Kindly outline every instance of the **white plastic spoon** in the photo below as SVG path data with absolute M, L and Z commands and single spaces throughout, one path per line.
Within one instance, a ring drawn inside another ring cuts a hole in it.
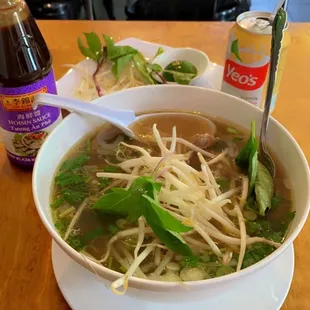
M 107 122 L 112 124 L 123 132 L 130 137 L 135 137 L 135 135 L 131 129 L 129 129 L 129 125 L 138 120 L 158 114 L 163 115 L 163 114 L 167 115 L 185 114 L 191 117 L 200 118 L 208 122 L 212 132 L 215 133 L 216 129 L 215 124 L 208 119 L 204 117 L 199 115 L 182 112 L 164 112 L 140 115 L 141 116 L 136 116 L 134 111 L 130 110 L 114 109 L 109 108 L 88 102 L 81 101 L 76 99 L 61 97 L 57 95 L 49 94 L 37 94 L 34 99 L 33 109 L 35 109 L 40 105 L 44 105 L 61 108 L 65 109 L 70 111 L 97 117 Z

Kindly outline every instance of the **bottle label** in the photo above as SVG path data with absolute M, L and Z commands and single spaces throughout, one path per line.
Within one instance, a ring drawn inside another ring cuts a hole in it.
M 45 106 L 40 106 L 35 110 L 31 109 L 34 101 L 34 95 L 41 93 L 50 93 L 55 94 L 57 93 L 53 70 L 45 78 L 26 86 L 10 88 L 6 87 L 0 87 L 0 119 L 1 135 L 4 141 L 8 155 L 13 162 L 31 167 L 34 163 L 35 159 L 40 147 L 48 135 L 58 124 L 62 120 L 60 108 Z

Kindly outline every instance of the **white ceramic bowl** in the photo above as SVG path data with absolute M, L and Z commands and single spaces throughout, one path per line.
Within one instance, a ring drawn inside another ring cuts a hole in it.
M 178 60 L 183 61 L 187 61 L 191 63 L 195 66 L 197 70 L 197 74 L 191 81 L 191 83 L 200 77 L 207 69 L 210 61 L 207 55 L 203 52 L 199 50 L 192 48 L 175 48 L 162 53 L 153 60 L 153 64 L 159 64 L 163 69 L 168 65 L 174 61 Z M 168 84 L 175 84 L 175 82 L 168 82 Z
M 243 281 L 247 275 L 257 272 L 263 268 L 283 252 L 293 241 L 302 229 L 308 214 L 309 206 L 310 181 L 308 164 L 299 146 L 286 129 L 275 120 L 271 118 L 269 127 L 268 140 L 273 151 L 277 154 L 287 173 L 293 187 L 296 216 L 289 231 L 288 236 L 283 245 L 268 257 L 256 264 L 239 272 L 222 277 L 208 280 L 189 282 L 185 284 L 150 281 L 136 278 L 130 279 L 128 293 L 142 299 L 168 301 L 187 301 L 208 298 L 221 293 L 239 281 Z M 155 110 L 174 110 L 197 111 L 226 119 L 236 124 L 249 128 L 251 120 L 255 120 L 259 129 L 262 115 L 262 111 L 248 103 L 237 98 L 215 91 L 201 88 L 176 85 L 164 86 L 157 86 L 135 88 L 113 94 L 96 100 L 95 104 L 131 109 L 140 112 Z M 69 149 L 87 134 L 102 126 L 102 122 L 92 118 L 83 117 L 76 114 L 71 114 L 59 125 L 47 139 L 38 154 L 33 173 L 33 195 L 38 212 L 45 226 L 58 245 L 73 259 L 81 265 L 93 272 L 97 273 L 108 285 L 117 278 L 120 274 L 86 259 L 65 243 L 54 228 L 49 208 L 52 182 L 59 165 Z

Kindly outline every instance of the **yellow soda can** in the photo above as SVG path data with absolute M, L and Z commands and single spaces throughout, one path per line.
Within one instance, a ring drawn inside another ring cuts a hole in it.
M 245 100 L 258 107 L 263 108 L 266 92 L 266 88 L 268 80 L 268 73 L 270 58 L 272 27 L 268 20 L 272 14 L 267 12 L 258 12 L 252 11 L 240 14 L 230 32 L 224 70 L 221 90 L 226 93 L 230 94 Z M 271 111 L 274 109 L 285 64 L 286 57 L 291 40 L 291 38 L 287 30 L 288 25 L 287 23 L 284 33 L 277 72 L 274 90 L 272 98 Z

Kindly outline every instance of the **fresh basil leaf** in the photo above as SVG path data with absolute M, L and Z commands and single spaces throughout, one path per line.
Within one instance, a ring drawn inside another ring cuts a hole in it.
M 154 82 L 148 69 L 147 63 L 143 56 L 140 52 L 138 52 L 133 56 L 133 60 L 136 68 L 139 72 L 141 76 L 147 84 L 154 84 Z
M 111 37 L 104 34 L 103 33 L 103 37 L 106 45 L 107 53 L 107 58 L 110 60 L 111 55 L 113 55 L 115 46 L 113 39 Z
M 148 223 L 152 229 L 155 235 L 171 250 L 184 256 L 192 256 L 193 254 L 189 246 L 185 243 L 181 241 L 179 237 L 176 237 L 177 233 L 173 234 L 170 232 L 151 222 L 152 223 Z
M 114 46 L 114 48 L 111 54 L 109 55 L 108 53 L 108 56 L 111 61 L 115 61 L 122 57 L 130 55 L 132 56 L 136 54 L 137 54 L 138 51 L 135 49 L 129 46 Z
M 165 210 L 159 205 L 155 202 L 155 200 L 144 194 L 145 195 L 141 195 L 146 199 L 148 203 L 144 203 L 143 206 L 143 214 L 147 222 L 152 222 L 156 225 L 161 227 L 166 230 L 168 230 L 172 233 L 173 232 L 182 233 L 191 231 L 194 228 L 186 226 L 183 224 L 169 213 L 169 212 Z
M 250 154 L 249 163 L 248 175 L 249 177 L 249 193 L 251 194 L 257 181 L 258 167 L 258 144 L 256 138 L 253 142 L 253 146 Z
M 141 207 L 141 195 L 137 192 L 132 192 L 122 188 L 113 188 L 111 193 L 106 194 L 99 199 L 92 207 L 93 209 L 107 213 L 120 215 L 123 216 L 129 216 L 130 221 L 133 221 L 139 218 L 142 214 Z
M 97 61 L 97 58 L 95 53 L 84 45 L 80 37 L 79 36 L 77 41 L 79 49 L 83 56 L 87 57 L 95 61 Z
M 122 72 L 128 65 L 132 60 L 133 55 L 131 54 L 127 55 L 125 55 L 116 59 L 112 68 L 112 72 L 114 76 L 117 80 L 119 79 L 120 75 Z
M 273 179 L 268 170 L 268 169 L 258 162 L 258 166 L 257 175 L 255 186 L 255 195 L 260 215 L 264 216 L 267 210 L 271 208 L 271 200 L 273 196 L 274 192 L 274 184 Z
M 88 33 L 84 33 L 85 37 L 86 37 L 87 43 L 90 49 L 95 53 L 100 53 L 102 50 L 102 45 L 100 39 L 96 33 L 92 32 Z
M 61 166 L 59 170 L 61 172 L 67 172 L 72 171 L 75 169 L 80 168 L 87 163 L 90 157 L 87 155 L 83 154 L 67 160 L 66 160 Z
M 164 49 L 161 47 L 159 47 L 155 55 L 154 59 L 161 54 L 164 53 Z
M 257 145 L 257 141 L 255 135 L 255 121 L 252 121 L 251 124 L 251 129 L 250 136 L 245 145 L 241 150 L 239 154 L 236 158 L 236 164 L 240 167 L 246 170 L 248 169 L 250 160 L 251 153 L 253 148 Z
M 142 190 L 142 192 L 146 192 L 148 188 L 147 187 L 148 184 L 151 184 L 154 189 L 158 191 L 160 191 L 161 187 L 161 184 L 156 182 L 152 177 L 144 176 L 143 176 L 135 179 L 132 183 L 129 190 L 132 191 Z M 151 195 L 153 192 L 152 190 Z M 150 194 L 150 193 L 151 192 L 147 193 Z

